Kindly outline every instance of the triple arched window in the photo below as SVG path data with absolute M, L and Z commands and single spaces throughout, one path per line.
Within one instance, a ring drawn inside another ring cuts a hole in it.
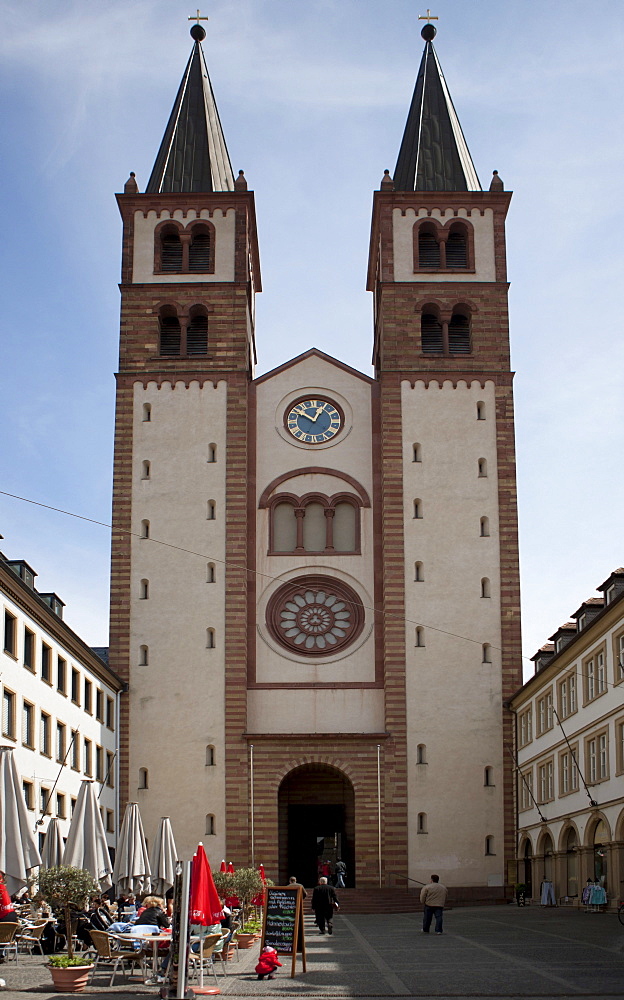
M 417 221 L 414 226 L 414 271 L 445 271 L 474 270 L 474 248 L 473 229 L 468 221 L 456 220 L 445 226 L 440 225 L 434 218 Z
M 421 348 L 423 355 L 451 356 L 468 354 L 472 353 L 471 332 L 471 310 L 466 304 L 455 305 L 450 316 L 445 315 L 436 304 L 427 304 L 422 307 L 421 314 Z
M 309 494 L 303 497 L 297 497 L 291 494 L 281 494 L 274 497 L 269 504 L 270 513 L 269 550 L 271 554 L 300 552 L 321 553 L 360 553 L 360 498 L 351 494 L 337 494 L 331 497 L 321 494 Z
M 206 356 L 208 352 L 208 318 L 204 307 L 198 305 L 191 308 L 187 316 L 180 316 L 176 307 L 171 305 L 163 305 L 159 313 L 159 353 L 161 357 L 183 357 Z
M 155 237 L 155 254 L 154 269 L 155 273 L 183 274 L 190 273 L 215 273 L 215 231 L 212 223 L 204 220 L 192 223 L 185 228 L 179 223 L 170 219 L 156 228 Z

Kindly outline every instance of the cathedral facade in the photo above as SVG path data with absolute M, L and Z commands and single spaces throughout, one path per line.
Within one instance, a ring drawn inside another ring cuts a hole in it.
M 255 294 L 262 289 L 254 201 L 243 174 L 233 175 L 202 50 L 203 28 L 195 25 L 192 52 L 145 193 L 131 176 L 118 200 L 123 221 L 120 359 L 117 386 L 110 664 L 127 682 L 121 721 L 122 801 L 139 801 L 147 833 L 168 813 L 184 857 L 202 840 L 213 863 L 226 856 L 238 865 L 262 862 L 271 877 L 315 883 L 318 859 L 345 859 L 351 886 L 404 885 L 407 878 L 425 882 L 433 870 L 451 887 L 501 887 L 515 852 L 511 720 L 503 704 L 521 684 L 513 406 L 508 336 L 505 219 L 510 199 L 496 173 L 487 192 L 479 183 L 427 26 L 424 51 L 394 177 L 387 172 L 374 196 L 368 278 L 373 300 L 373 378 L 313 349 L 256 379 Z

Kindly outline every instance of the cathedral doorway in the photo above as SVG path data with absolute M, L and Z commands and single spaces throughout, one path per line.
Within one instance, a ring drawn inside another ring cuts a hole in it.
M 345 774 L 333 766 L 319 763 L 298 766 L 284 778 L 280 786 L 278 798 L 279 820 L 279 858 L 280 880 L 285 885 L 292 874 L 308 888 L 316 885 L 323 866 L 328 864 L 333 874 L 336 862 L 340 857 L 347 866 L 347 886 L 355 886 L 355 798 L 352 784 Z

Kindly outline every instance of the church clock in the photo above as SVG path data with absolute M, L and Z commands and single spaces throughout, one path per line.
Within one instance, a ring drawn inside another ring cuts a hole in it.
M 314 445 L 329 441 L 337 435 L 342 428 L 344 422 L 342 413 L 335 404 L 329 400 L 321 398 L 306 398 L 298 401 L 291 406 L 285 415 L 285 424 L 290 434 L 301 442 Z

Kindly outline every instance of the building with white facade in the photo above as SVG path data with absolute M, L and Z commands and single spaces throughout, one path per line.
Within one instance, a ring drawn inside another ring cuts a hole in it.
M 119 697 L 123 684 L 105 663 L 106 650 L 101 650 L 101 657 L 62 621 L 63 603 L 55 593 L 39 593 L 35 588 L 36 573 L 24 560 L 9 560 L 0 553 L 0 593 L 2 621 L 2 648 L 0 652 L 0 684 L 2 699 L 2 743 L 13 748 L 29 816 L 41 844 L 51 816 L 59 817 L 63 837 L 67 836 L 72 811 L 83 779 L 95 780 L 100 808 L 110 849 L 116 844 L 118 771 L 117 750 Z
M 566 624 L 560 627 L 534 657 L 535 673 L 509 702 L 516 717 L 518 848 L 518 881 L 526 884 L 532 897 L 539 898 L 541 881 L 552 880 L 557 900 L 580 903 L 582 889 L 588 879 L 599 881 L 605 888 L 611 904 L 619 900 L 624 872 L 624 568 L 618 568 L 597 589 L 603 596 L 585 601 Z

